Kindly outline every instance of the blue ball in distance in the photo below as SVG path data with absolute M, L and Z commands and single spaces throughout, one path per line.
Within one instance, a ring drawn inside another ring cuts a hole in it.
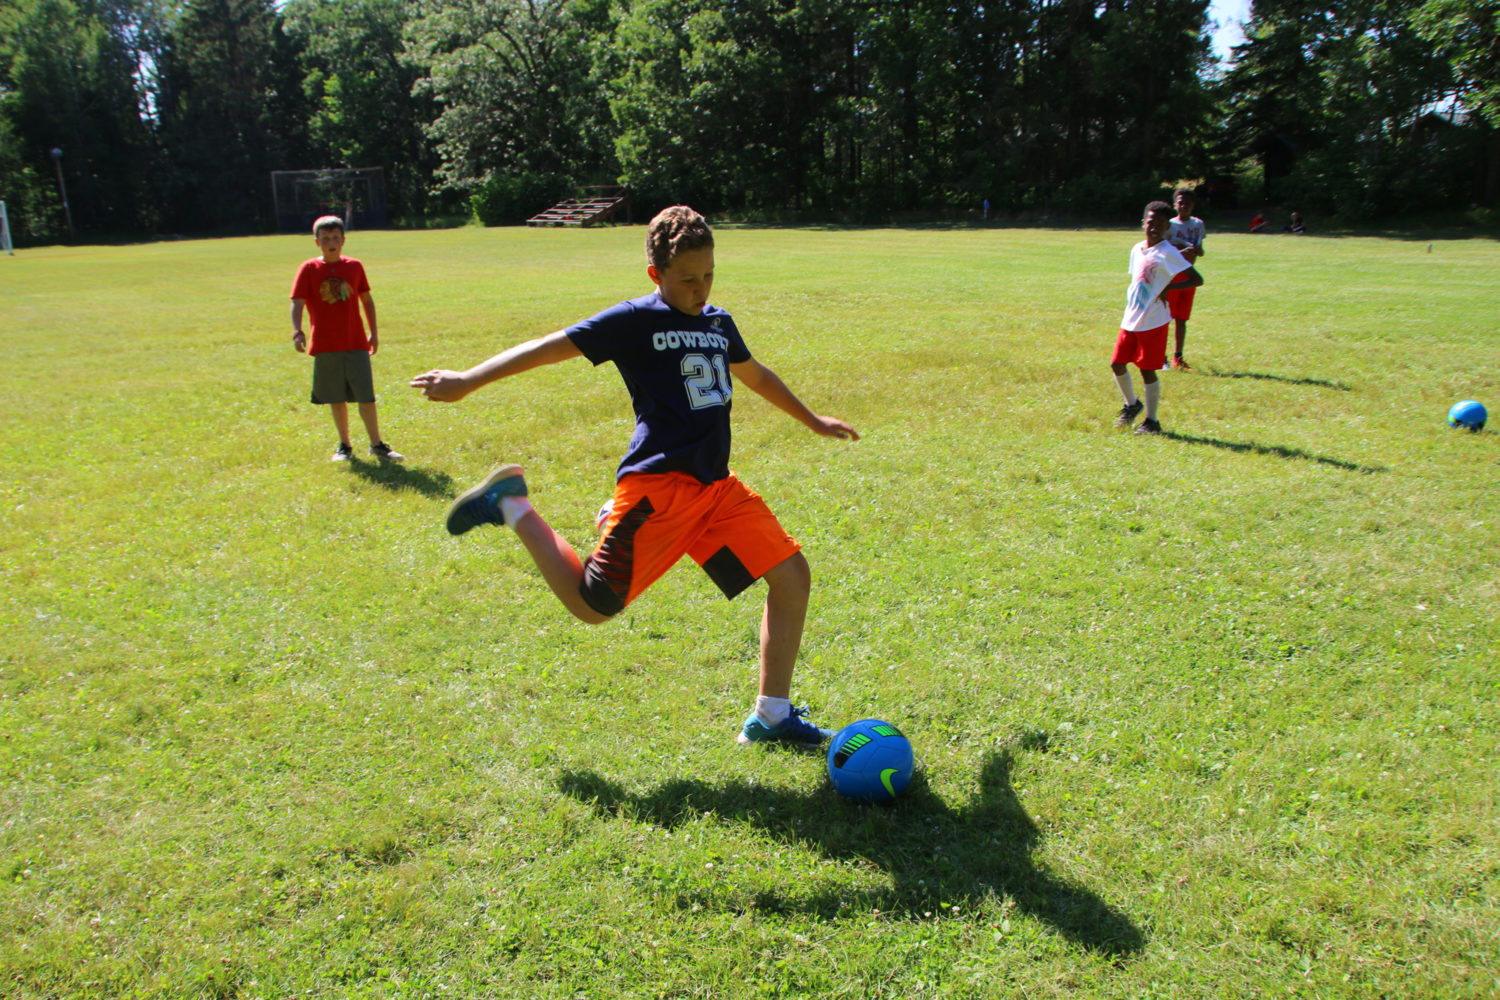
M 913 776 L 914 756 L 910 742 L 898 728 L 883 720 L 871 718 L 858 721 L 843 728 L 830 741 L 827 758 L 828 774 L 835 790 L 853 801 L 871 803 L 890 803 L 906 790 Z
M 1450 409 L 1448 415 L 1448 422 L 1452 427 L 1478 431 L 1484 427 L 1487 419 L 1487 412 L 1485 407 L 1479 402 L 1472 400 L 1463 400 L 1453 405 Z

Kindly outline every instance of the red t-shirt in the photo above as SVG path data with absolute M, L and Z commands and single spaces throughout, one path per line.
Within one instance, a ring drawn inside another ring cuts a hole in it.
M 341 256 L 336 263 L 329 264 L 320 257 L 309 259 L 299 267 L 289 298 L 304 300 L 311 324 L 308 348 L 309 355 L 333 352 L 369 349 L 360 308 L 360 296 L 371 291 L 362 264 L 358 259 Z

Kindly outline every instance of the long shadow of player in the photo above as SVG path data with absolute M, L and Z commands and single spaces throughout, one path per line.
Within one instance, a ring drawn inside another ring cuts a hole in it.
M 851 908 L 924 917 L 951 905 L 970 913 L 991 893 L 1004 895 L 1019 910 L 1049 924 L 1068 940 L 1098 953 L 1123 958 L 1143 950 L 1145 934 L 1125 915 L 1089 889 L 1070 882 L 1035 864 L 1031 857 L 1041 836 L 1010 783 L 1011 753 L 992 753 L 982 768 L 979 796 L 966 807 L 954 809 L 933 793 L 918 773 L 904 797 L 892 808 L 857 807 L 839 798 L 829 787 L 810 795 L 736 782 L 716 785 L 696 780 L 675 779 L 643 795 L 630 794 L 622 786 L 592 772 L 566 771 L 558 781 L 562 791 L 592 805 L 603 816 L 626 814 L 670 829 L 710 813 L 728 820 L 750 824 L 787 843 L 812 847 L 832 858 L 873 863 L 888 872 L 891 887 L 859 893 L 836 892 L 791 896 L 765 892 L 754 901 L 758 910 L 810 912 L 829 918 Z
M 456 493 L 451 476 L 443 472 L 429 472 L 419 467 L 385 462 L 367 462 L 354 455 L 349 461 L 350 470 L 362 478 L 392 491 L 411 490 L 428 497 L 450 500 Z
M 1373 474 L 1389 472 L 1387 467 L 1361 465 L 1344 460 L 1316 454 L 1302 449 L 1275 445 L 1264 445 L 1254 442 L 1238 442 L 1197 436 L 1170 431 L 1164 431 L 1161 437 L 1189 444 L 1205 445 L 1230 451 L 1260 454 L 1287 459 L 1301 460 L 1363 474 Z
M 1344 383 L 1330 380 L 1307 377 L 1293 377 L 1260 372 L 1221 370 L 1209 367 L 1202 367 L 1197 370 L 1208 376 L 1219 378 L 1265 380 L 1279 382 L 1292 385 L 1306 385 L 1326 388 L 1348 392 L 1353 388 Z

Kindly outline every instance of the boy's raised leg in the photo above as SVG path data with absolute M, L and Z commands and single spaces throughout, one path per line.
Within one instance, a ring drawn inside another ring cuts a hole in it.
M 519 516 L 513 526 L 516 533 L 554 594 L 571 614 L 587 624 L 598 624 L 607 621 L 608 617 L 597 612 L 584 601 L 580 589 L 583 578 L 582 561 L 570 544 L 548 524 L 534 509 Z
M 551 528 L 530 505 L 522 467 L 513 463 L 497 467 L 483 480 L 459 496 L 450 507 L 445 526 L 451 534 L 460 535 L 485 524 L 510 525 L 515 531 L 555 595 L 574 616 L 589 624 L 603 623 L 608 617 L 595 611 L 585 603 L 579 589 L 583 578 L 582 561 L 565 539 Z

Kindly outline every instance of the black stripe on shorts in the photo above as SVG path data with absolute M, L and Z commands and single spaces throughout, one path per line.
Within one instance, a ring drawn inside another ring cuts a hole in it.
M 602 615 L 613 616 L 624 609 L 633 577 L 635 535 L 655 510 L 648 497 L 643 497 L 641 501 L 624 514 L 594 552 L 585 560 L 579 593 L 590 608 Z

